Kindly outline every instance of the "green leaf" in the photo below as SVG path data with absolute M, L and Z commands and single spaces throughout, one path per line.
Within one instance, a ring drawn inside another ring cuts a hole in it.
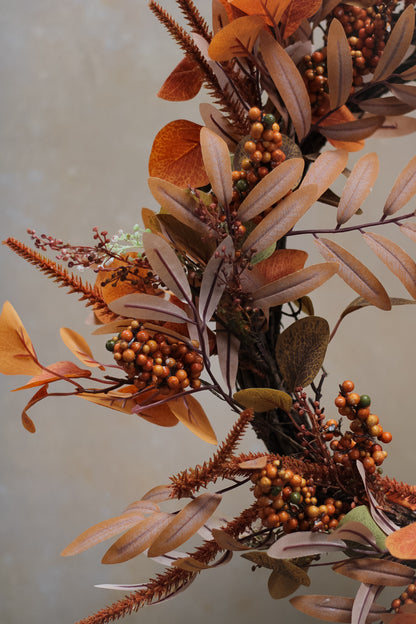
M 292 404 L 292 399 L 286 392 L 268 388 L 249 388 L 238 391 L 232 397 L 245 408 L 250 408 L 257 412 L 263 412 L 279 408 L 286 412 L 290 411 Z
M 298 386 L 305 387 L 311 383 L 319 372 L 323 362 L 329 340 L 329 325 L 325 319 L 315 316 L 309 316 L 295 322 L 279 335 L 276 345 L 276 360 L 289 392 Z
M 351 521 L 360 522 L 370 530 L 374 537 L 378 548 L 385 551 L 386 547 L 385 542 L 386 536 L 377 525 L 371 516 L 369 509 L 365 505 L 361 505 L 354 508 L 346 514 L 339 524 L 337 528 L 341 528 L 345 524 Z
M 281 560 L 276 560 L 277 565 L 271 574 L 268 580 L 268 588 L 270 596 L 274 599 L 279 599 L 287 597 L 297 590 L 300 585 L 310 586 L 310 579 L 306 571 L 292 563 L 291 561 Z

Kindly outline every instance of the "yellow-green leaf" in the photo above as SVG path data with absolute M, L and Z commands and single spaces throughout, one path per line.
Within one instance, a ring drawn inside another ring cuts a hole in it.
M 234 400 L 235 400 L 246 408 L 250 408 L 257 412 L 264 412 L 279 408 L 286 412 L 290 411 L 292 404 L 292 398 L 285 392 L 269 388 L 248 388 L 236 392 L 233 396 Z

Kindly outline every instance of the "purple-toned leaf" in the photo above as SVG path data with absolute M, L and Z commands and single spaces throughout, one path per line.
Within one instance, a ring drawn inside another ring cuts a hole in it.
M 161 237 L 150 232 L 145 232 L 142 237 L 144 250 L 149 261 L 152 269 L 159 277 L 168 289 L 172 291 L 181 301 L 188 302 L 192 300 L 192 296 L 188 282 L 182 265 L 174 251 L 166 241 Z
M 337 150 L 328 150 L 319 155 L 313 164 L 311 164 L 302 182 L 301 187 L 313 184 L 317 186 L 316 199 L 320 197 L 345 169 L 348 163 L 348 151 L 339 149 Z
M 245 222 L 261 213 L 283 198 L 288 192 L 294 188 L 301 178 L 304 167 L 304 162 L 303 158 L 292 158 L 285 161 L 273 170 L 259 182 L 243 201 L 238 210 L 238 216 L 241 221 Z
M 236 336 L 222 326 L 221 324 L 217 323 L 216 332 L 216 339 L 218 358 L 221 372 L 229 394 L 234 390 L 239 360 L 239 348 L 240 342 Z
M 363 558 L 351 559 L 334 564 L 332 568 L 335 572 L 369 585 L 382 586 L 394 586 L 399 587 L 410 584 L 414 576 L 414 570 L 410 567 L 396 562 L 378 558 L 365 557 Z
M 347 624 L 351 624 L 352 611 L 354 602 L 353 598 L 339 596 L 321 595 L 305 595 L 301 596 L 296 596 L 290 599 L 290 603 L 298 610 L 306 614 L 321 620 Z M 380 619 L 381 615 L 386 612 L 385 608 L 379 605 L 373 604 L 367 618 L 367 623 L 375 622 Z
M 373 98 L 360 102 L 359 105 L 363 111 L 377 115 L 387 115 L 394 116 L 406 114 L 414 109 L 414 107 L 407 104 L 393 96 L 390 97 Z
M 351 620 L 351 624 L 366 624 L 369 620 L 368 616 L 375 599 L 383 588 L 376 585 L 362 583 L 357 591 L 352 608 Z
M 373 81 L 380 81 L 384 80 L 390 76 L 398 66 L 403 59 L 411 43 L 415 24 L 415 14 L 413 5 L 409 5 L 402 13 L 392 31 L 388 39 L 378 64 L 374 72 Z
M 109 304 L 111 311 L 122 316 L 143 320 L 147 319 L 180 323 L 187 323 L 191 321 L 183 310 L 171 302 L 167 300 L 157 296 L 138 293 L 133 293 L 122 297 L 113 301 Z
M 327 60 L 328 82 L 330 105 L 331 110 L 335 110 L 345 103 L 350 94 L 353 80 L 353 69 L 350 48 L 343 26 L 338 19 L 333 18 L 328 31 L 327 50 Z
M 97 584 L 93 586 L 97 588 L 116 590 L 119 591 L 129 592 L 132 591 L 139 591 L 147 588 L 147 585 L 143 583 L 139 584 Z
M 367 232 L 362 235 L 365 241 L 387 267 L 395 274 L 405 287 L 414 300 L 416 298 L 416 264 L 412 258 L 398 245 L 384 236 L 371 232 Z
M 355 121 L 331 125 L 323 127 L 319 127 L 319 132 L 327 138 L 339 141 L 358 141 L 369 137 L 383 124 L 385 117 L 378 115 L 364 117 Z
M 231 162 L 228 147 L 224 140 L 220 138 L 217 134 L 207 128 L 203 127 L 200 134 L 201 148 L 205 168 L 214 193 L 223 206 L 227 206 L 231 201 L 233 191 L 231 173 Z
M 389 84 L 389 88 L 392 93 L 400 100 L 411 107 L 412 110 L 416 108 L 416 86 L 397 84 Z M 404 112 L 409 112 L 408 110 Z M 399 114 L 398 112 L 394 114 Z
M 234 152 L 235 148 L 241 137 L 241 133 L 238 133 L 235 128 L 221 112 L 211 104 L 207 103 L 201 103 L 199 107 L 200 114 L 206 127 L 217 134 L 219 136 L 226 142 L 228 147 L 231 152 Z
M 359 159 L 355 165 L 346 183 L 339 202 L 337 213 L 337 224 L 341 225 L 348 221 L 357 211 L 370 193 L 374 183 L 377 178 L 379 169 L 379 160 L 376 153 L 368 153 Z
M 303 80 L 296 66 L 290 57 L 274 38 L 264 30 L 260 34 L 260 44 L 263 57 L 266 67 L 285 105 L 293 123 L 299 142 L 303 139 L 309 131 L 311 123 L 311 109 L 309 97 Z
M 375 548 L 376 546 L 376 540 L 370 529 L 360 522 L 356 521 L 350 521 L 343 524 L 330 533 L 327 540 L 340 539 L 346 541 L 350 541 L 354 542 Z
M 388 517 L 380 507 L 368 486 L 366 473 L 362 463 L 357 461 L 356 466 L 364 485 L 370 506 L 370 512 L 373 519 L 379 528 L 387 535 L 389 535 L 401 528 L 391 520 Z
M 231 268 L 230 260 L 234 259 L 234 248 L 232 239 L 229 235 L 219 245 L 210 259 L 204 271 L 200 289 L 199 302 L 199 314 L 204 326 L 208 323 L 216 309 L 226 286 Z
M 414 156 L 405 167 L 398 176 L 386 201 L 383 211 L 384 215 L 389 216 L 401 209 L 416 194 L 416 156 Z
M 319 533 L 303 531 L 298 533 L 287 534 L 277 539 L 267 551 L 268 556 L 278 559 L 289 559 L 306 556 L 331 552 L 338 552 L 346 549 L 346 543 L 342 540 L 328 540 L 327 535 Z
M 310 185 L 308 186 L 303 186 L 287 196 L 263 219 L 260 222 L 249 235 L 242 245 L 243 252 L 253 249 L 258 253 L 266 249 L 285 235 L 297 222 L 302 217 L 315 201 L 316 195 L 316 185 Z

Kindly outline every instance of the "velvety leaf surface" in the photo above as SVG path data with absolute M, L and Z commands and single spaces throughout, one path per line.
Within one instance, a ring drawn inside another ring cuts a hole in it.
M 348 151 L 339 149 L 341 150 L 328 150 L 319 155 L 317 159 L 310 166 L 302 182 L 301 186 L 316 185 L 316 199 L 321 196 L 324 192 L 338 177 L 347 166 L 348 162 Z
M 322 0 L 292 0 L 285 14 L 285 27 L 283 35 L 286 38 L 290 37 L 298 28 L 303 20 L 314 15 L 320 7 Z
M 386 116 L 382 125 L 373 133 L 373 138 L 396 138 L 416 132 L 416 120 L 414 117 L 403 115 L 399 116 Z
M 157 215 L 157 221 L 161 230 L 168 240 L 170 240 L 175 248 L 189 257 L 197 261 L 202 261 L 203 264 L 206 264 L 216 248 L 216 242 L 214 238 L 208 238 L 208 236 L 202 235 L 194 229 L 186 225 L 170 214 L 161 213 Z
M 400 231 L 407 236 L 416 243 L 416 223 L 408 223 L 401 226 L 400 227 Z
M 344 104 L 350 95 L 353 78 L 353 71 L 350 47 L 345 33 L 344 28 L 339 20 L 335 18 L 331 21 L 328 32 L 327 51 L 327 60 L 328 82 L 330 103 L 331 111 Z
M 130 318 L 134 318 L 142 320 L 150 320 L 169 321 L 178 323 L 190 321 L 185 313 L 181 308 L 169 301 L 160 297 L 144 294 L 130 294 L 113 301 L 110 305 L 110 309 L 117 314 Z
M 169 403 L 169 407 L 178 420 L 182 422 L 193 433 L 205 441 L 212 444 L 217 444 L 217 439 L 208 419 L 200 403 L 192 395 L 188 394 L 182 397 L 172 399 Z
M 397 244 L 383 236 L 372 232 L 367 232 L 363 234 L 364 240 L 388 268 L 395 274 L 405 287 L 414 300 L 416 298 L 416 264 L 412 258 Z
M 69 361 L 62 361 L 48 365 L 47 370 L 43 370 L 42 373 L 31 378 L 25 385 L 15 389 L 15 391 L 32 388 L 35 387 L 53 382 L 63 378 L 87 378 L 91 376 L 91 371 L 85 369 L 81 369 L 73 363 Z
M 189 57 L 185 56 L 179 64 L 175 68 L 168 77 L 157 94 L 158 97 L 169 101 L 185 101 L 191 99 L 197 95 L 203 84 L 203 74 L 199 65 Z
M 337 223 L 341 225 L 348 221 L 356 212 L 361 206 L 370 193 L 378 175 L 379 169 L 379 161 L 377 153 L 373 152 L 365 155 L 358 160 L 353 169 L 347 181 L 341 196 L 337 212 Z
M 199 110 L 202 118 L 206 127 L 220 136 L 226 143 L 231 153 L 233 153 L 237 144 L 241 138 L 241 134 L 220 111 L 211 104 L 207 103 L 200 103 Z
M 239 348 L 240 342 L 237 337 L 225 329 L 219 324 L 217 324 L 216 331 L 216 340 L 218 357 L 221 373 L 227 389 L 230 395 L 235 386 L 236 377 L 238 369 L 239 357 Z
M 232 239 L 229 235 L 219 245 L 211 257 L 204 271 L 200 287 L 199 304 L 199 314 L 204 325 L 209 322 L 216 309 L 221 298 L 228 280 L 226 280 L 231 269 L 229 259 L 234 259 L 234 247 Z
M 247 550 L 247 546 L 237 540 L 224 530 L 214 528 L 212 531 L 212 536 L 217 544 L 224 550 L 237 551 L 242 551 Z
M 254 15 L 252 16 L 244 16 L 234 20 L 216 33 L 209 46 L 208 51 L 209 55 L 212 60 L 221 62 L 230 60 L 235 57 L 246 56 L 250 54 L 260 32 L 265 25 L 263 20 L 260 16 Z
M 405 114 L 411 111 L 414 107 L 407 104 L 392 95 L 391 97 L 372 98 L 359 103 L 359 107 L 364 111 L 377 115 L 388 115 L 392 116 Z
M 328 537 L 329 540 L 338 539 L 354 542 L 373 548 L 377 545 L 376 539 L 369 527 L 361 522 L 348 519 L 346 522 L 340 522 L 336 529 L 332 531 Z M 369 513 L 367 518 L 374 524 Z
M 396 23 L 388 39 L 378 64 L 374 72 L 373 81 L 380 81 L 384 80 L 391 75 L 403 59 L 411 43 L 415 24 L 415 13 L 413 5 L 409 5 L 402 13 Z
M 292 594 L 301 585 L 310 586 L 310 580 L 308 575 L 305 570 L 297 566 L 290 561 L 281 560 L 278 567 L 275 568 L 269 577 L 268 582 L 268 588 L 270 596 L 274 599 L 282 599 Z
M 252 291 L 257 289 L 281 278 L 304 268 L 308 255 L 305 251 L 293 249 L 276 249 L 268 258 L 255 264 L 251 271 L 244 271 L 241 277 L 244 291 Z
M 172 492 L 171 485 L 160 485 L 156 486 L 147 492 L 142 498 L 143 501 L 147 501 L 157 503 L 165 501 L 171 499 Z
M 400 100 L 406 104 L 412 109 L 416 108 L 416 87 L 411 85 L 391 84 L 389 87 L 392 93 Z M 400 114 L 396 112 L 397 113 L 389 113 L 392 114 Z M 404 112 L 409 112 L 408 110 Z
M 0 373 L 8 375 L 37 375 L 41 373 L 43 369 L 36 363 L 36 355 L 31 341 L 17 313 L 10 302 L 6 301 L 3 306 L 0 318 Z
M 385 545 L 386 535 L 376 523 L 371 514 L 367 506 L 363 505 L 358 505 L 347 513 L 336 528 L 342 530 L 345 525 L 346 529 L 351 522 L 356 522 L 362 524 L 370 531 L 374 538 L 377 546 L 380 550 L 385 550 Z
M 257 412 L 264 412 L 279 408 L 286 412 L 290 411 L 292 404 L 292 398 L 287 393 L 270 388 L 248 388 L 240 390 L 233 395 L 234 400 L 235 400 L 246 408 L 250 408 Z
M 409 162 L 401 172 L 397 178 L 386 201 L 383 211 L 384 215 L 389 216 L 401 209 L 416 193 L 416 155 Z
M 390 534 L 386 539 L 386 546 L 392 555 L 397 558 L 408 560 L 406 559 L 412 560 L 416 559 L 416 522 L 414 522 Z
M 324 128 L 357 121 L 354 115 L 345 104 L 328 115 L 321 118 L 313 119 L 314 122 L 318 124 L 319 128 Z M 349 152 L 354 152 L 359 151 L 364 148 L 365 143 L 363 139 L 355 139 L 355 140 L 336 137 L 335 138 L 327 137 L 330 144 L 336 148 L 346 150 Z

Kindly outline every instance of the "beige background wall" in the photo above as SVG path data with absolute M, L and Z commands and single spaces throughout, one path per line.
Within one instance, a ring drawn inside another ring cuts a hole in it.
M 1 235 L 28 241 L 25 231 L 28 226 L 73 242 L 87 243 L 94 225 L 111 232 L 134 226 L 142 206 L 157 208 L 146 187 L 148 157 L 154 134 L 169 121 L 180 117 L 200 122 L 196 102 L 171 104 L 158 100 L 155 94 L 165 78 L 182 56 L 141 0 L 1 0 L 1 123 L 0 184 L 2 200 Z M 93 588 L 95 582 L 141 582 L 162 569 L 142 557 L 120 566 L 100 566 L 105 545 L 72 559 L 60 559 L 59 551 L 88 526 L 120 513 L 126 505 L 179 470 L 208 458 L 213 450 L 179 426 L 170 430 L 153 428 L 139 419 L 71 400 L 49 399 L 32 410 L 39 431 L 33 437 L 20 426 L 20 413 L 31 393 L 9 394 L 23 379 L 2 378 L 0 505 L 0 623 L 5 624 L 69 624 L 122 595 Z M 357 380 L 359 391 L 369 393 L 383 425 L 394 433 L 391 457 L 386 463 L 387 471 L 399 479 L 414 480 L 414 412 L 415 354 L 414 309 L 408 305 L 387 314 L 370 308 L 347 318 L 328 352 L 326 393 L 328 415 L 339 382 L 348 377 Z M 125 621 L 158 622 L 236 622 L 248 624 L 260 616 L 271 621 L 307 622 L 284 602 L 275 602 L 267 595 L 265 571 L 250 572 L 250 565 L 236 557 L 230 565 L 200 577 L 189 590 L 175 601 L 148 609 Z M 59 327 L 68 326 L 89 337 L 85 308 L 5 248 L 1 249 L 1 298 L 12 301 L 45 364 L 72 357 L 59 339 Z M 379 150 L 383 166 L 371 201 L 366 202 L 366 219 L 377 219 L 384 200 L 398 172 L 414 154 L 414 134 L 400 141 L 368 141 L 368 150 Z M 336 277 L 315 295 L 316 313 L 326 315 L 332 326 L 343 307 L 356 296 Z M 357 234 L 348 238 L 358 255 L 383 278 L 392 296 L 406 296 L 406 292 L 371 255 Z M 207 406 L 219 439 L 227 432 L 232 420 L 221 404 L 211 400 Z M 317 204 L 304 221 L 310 225 L 333 226 L 333 209 Z M 246 500 L 243 492 L 225 504 L 223 513 L 235 515 Z M 321 572 L 314 574 L 313 593 L 328 591 L 326 576 Z M 320 260 L 309 239 L 295 241 L 311 253 L 311 263 Z M 108 361 L 101 339 L 90 339 L 95 353 Z M 244 448 L 261 448 L 251 435 Z M 412 244 L 392 232 L 410 251 Z M 162 2 L 169 11 L 174 9 L 172 0 Z M 352 593 L 354 585 L 344 584 L 343 591 Z M 208 2 L 201 3 L 207 13 Z

